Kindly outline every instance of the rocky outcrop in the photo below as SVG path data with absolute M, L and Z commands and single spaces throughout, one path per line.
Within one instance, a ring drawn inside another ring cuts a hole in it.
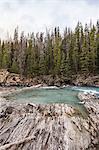
M 93 124 L 93 125 L 96 129 L 97 133 L 96 131 L 96 134 L 98 140 L 98 144 L 96 144 L 97 148 L 97 150 L 99 149 L 99 100 L 96 95 L 91 94 L 87 93 L 79 93 L 78 96 L 81 100 L 82 101 L 84 102 L 84 105 L 88 112 L 89 116 L 90 119 Z
M 98 150 L 97 147 L 97 143 L 99 142 L 98 135 L 99 130 L 97 131 L 98 127 L 96 126 L 99 124 L 95 124 L 91 117 L 89 115 L 87 118 L 83 118 L 79 111 L 70 106 L 66 104 L 38 105 L 30 103 L 25 104 L 21 104 L 14 102 L 4 100 L 6 99 L 1 99 L 0 102 L 0 150 L 57 150 L 81 150 L 79 149 L 86 150 Z M 90 108 L 86 107 L 88 111 L 92 114 L 89 110 L 89 109 Z
M 22 82 L 22 80 L 19 75 L 14 73 L 10 73 L 5 69 L 1 69 L 0 72 L 0 85 L 4 85 L 8 86 L 21 84 Z
M 1 69 L 0 72 L 0 84 L 5 83 L 7 78 L 9 74 L 9 72 L 5 69 Z
M 33 78 L 28 78 L 22 77 L 21 78 L 19 74 L 11 73 L 10 73 L 5 69 L 1 69 L 0 72 L 0 85 L 7 86 L 30 86 L 28 87 L 39 84 L 50 86 L 60 86 L 58 87 L 65 85 L 74 85 L 78 86 L 76 85 L 83 86 L 83 85 L 90 86 L 95 86 L 99 87 L 99 76 L 83 75 L 79 75 L 68 77 L 70 76 L 66 77 L 61 75 L 57 76 L 59 75 L 43 75 L 37 76 Z
M 75 77 L 72 81 L 73 84 L 76 85 L 83 86 L 81 85 L 88 86 L 95 86 L 99 87 L 99 76 L 87 75 L 88 76 L 84 75 L 79 75 Z
M 61 86 L 65 84 L 65 85 L 67 84 L 71 84 L 71 83 L 70 79 L 62 76 L 45 75 L 37 76 L 33 78 L 29 78 L 21 77 L 19 76 L 21 75 L 13 73 L 9 73 L 6 69 L 2 69 L 1 71 L 0 69 L 0 85 L 7 86 L 31 86 L 39 84 L 51 86 L 55 85 L 56 86 Z

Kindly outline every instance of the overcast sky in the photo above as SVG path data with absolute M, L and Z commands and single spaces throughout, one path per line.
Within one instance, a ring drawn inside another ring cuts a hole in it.
M 78 21 L 81 21 L 84 25 L 87 21 L 88 24 L 90 22 L 90 18 L 94 24 L 95 22 L 96 24 L 96 20 L 99 19 L 99 0 L 0 0 L 0 37 L 6 38 L 5 37 L 8 35 L 5 33 L 9 32 L 12 34 L 14 30 L 15 27 L 18 26 L 20 31 L 24 30 L 26 33 L 34 31 L 34 32 L 43 31 L 47 28 L 51 28 L 55 26 L 60 26 L 62 30 L 67 26 L 73 28 L 75 27 Z

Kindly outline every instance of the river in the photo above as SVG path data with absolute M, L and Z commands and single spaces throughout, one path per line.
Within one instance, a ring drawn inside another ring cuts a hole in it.
M 99 89 L 99 88 L 91 87 L 75 87 L 71 86 L 71 87 L 60 88 L 54 87 L 44 87 L 31 89 L 23 90 L 22 91 L 17 93 L 13 93 L 8 96 L 7 95 L 7 99 L 13 100 L 18 102 L 20 103 L 24 103 L 29 102 L 37 104 L 43 104 L 60 103 L 65 103 L 69 105 L 71 105 L 77 109 L 85 116 L 86 112 L 85 108 L 82 103 L 81 105 L 79 98 L 78 100 L 78 93 L 80 92 L 84 92 L 97 93 L 98 95 Z

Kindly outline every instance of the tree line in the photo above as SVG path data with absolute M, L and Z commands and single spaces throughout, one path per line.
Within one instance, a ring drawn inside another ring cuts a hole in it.
M 11 72 L 17 73 L 21 75 L 21 76 L 32 77 L 42 75 L 59 75 L 68 76 L 78 74 L 98 74 L 99 72 L 99 21 L 97 21 L 96 25 L 92 24 L 88 25 L 83 26 L 79 21 L 78 23 L 74 31 L 73 31 L 69 28 L 65 28 L 63 35 L 62 33 L 61 35 L 59 27 L 55 27 L 53 31 L 49 32 L 50 31 L 46 31 L 45 35 L 44 33 L 38 33 L 36 34 L 32 33 L 25 36 L 23 31 L 19 37 L 18 28 L 15 29 L 14 34 L 13 40 L 9 39 L 4 41 L 0 40 L 0 68 L 7 69 Z

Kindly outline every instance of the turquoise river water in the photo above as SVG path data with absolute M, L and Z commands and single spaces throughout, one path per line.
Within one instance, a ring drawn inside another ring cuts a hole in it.
M 79 103 L 80 101 L 77 96 L 78 94 L 78 92 L 92 92 L 98 94 L 99 90 L 99 88 L 91 87 L 70 87 L 60 88 L 50 87 L 46 87 L 44 88 L 40 88 L 24 90 L 20 92 L 11 94 L 12 95 L 7 96 L 8 99 L 14 100 L 18 102 L 24 103 L 25 102 L 31 102 L 37 104 L 43 104 L 60 103 L 65 103 L 73 106 L 80 110 L 81 112 L 85 112 L 85 108 L 84 108 L 83 104 Z

